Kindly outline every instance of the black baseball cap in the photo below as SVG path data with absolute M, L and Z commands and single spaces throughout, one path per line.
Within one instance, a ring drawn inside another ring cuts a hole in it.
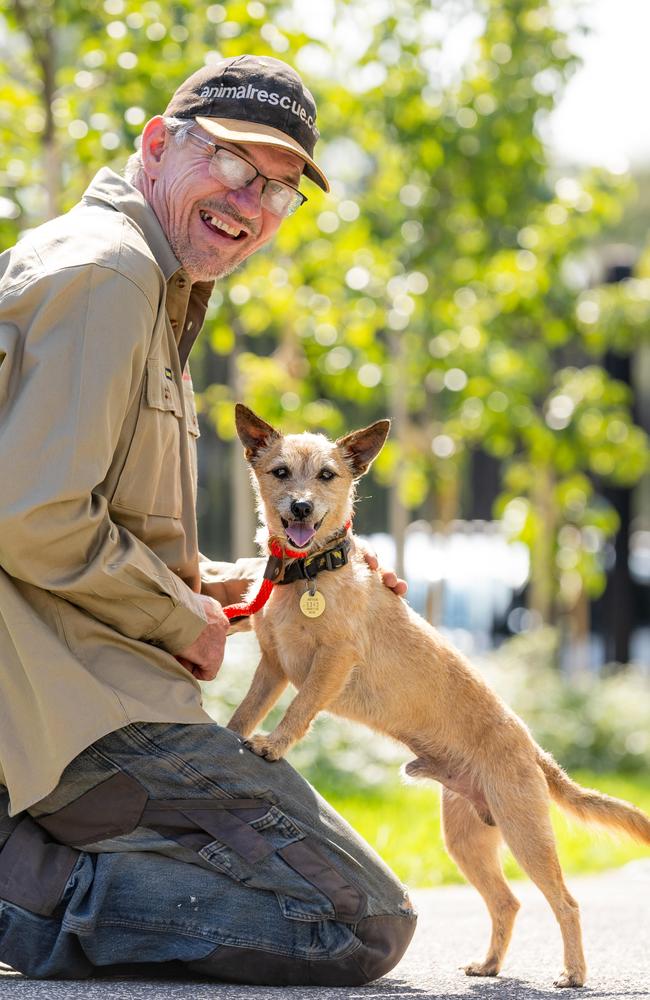
M 228 141 L 276 146 L 294 152 L 305 161 L 304 174 L 325 191 L 330 191 L 328 179 L 312 159 L 313 150 L 319 134 L 316 124 L 316 108 L 313 96 L 292 67 L 280 60 L 270 57 L 243 55 L 207 65 L 190 76 L 174 93 L 163 114 L 183 119 L 193 119 L 212 136 Z

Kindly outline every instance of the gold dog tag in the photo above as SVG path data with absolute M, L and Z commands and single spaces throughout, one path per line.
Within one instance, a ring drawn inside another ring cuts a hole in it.
M 326 605 L 324 595 L 315 589 L 312 595 L 308 589 L 301 597 L 300 602 L 300 610 L 307 618 L 317 618 L 324 612 Z

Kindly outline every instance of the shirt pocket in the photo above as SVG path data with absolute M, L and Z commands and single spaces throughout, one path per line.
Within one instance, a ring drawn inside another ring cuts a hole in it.
M 192 486 L 194 499 L 196 504 L 198 477 L 197 444 L 197 440 L 200 436 L 200 431 L 193 388 L 191 380 L 183 378 L 183 388 L 186 420 L 187 424 L 189 449 L 190 469 Z
M 150 358 L 147 362 L 144 384 L 136 426 L 126 459 L 111 501 L 114 507 L 154 516 L 180 518 L 182 513 L 181 452 L 181 425 L 183 413 L 179 390 L 174 378 L 173 370 L 161 360 Z

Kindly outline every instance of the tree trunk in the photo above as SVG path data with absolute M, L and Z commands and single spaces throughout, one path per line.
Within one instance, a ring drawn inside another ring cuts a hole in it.
M 61 167 L 54 118 L 52 110 L 56 87 L 56 73 L 58 53 L 58 39 L 54 18 L 56 14 L 56 2 L 49 8 L 39 4 L 34 6 L 25 4 L 22 0 L 13 0 L 13 10 L 17 21 L 29 40 L 42 83 L 41 102 L 45 120 L 42 137 L 44 184 L 47 196 L 47 217 L 52 218 L 61 213 L 61 196 L 62 192 Z
M 45 116 L 45 126 L 43 142 L 46 177 L 45 181 L 47 193 L 48 217 L 54 219 L 62 210 L 61 200 L 62 188 L 60 159 L 52 108 L 55 94 L 56 82 L 57 39 L 54 24 L 50 21 L 45 30 L 39 59 L 43 81 L 43 93 L 42 97 Z
M 560 652 L 560 661 L 563 671 L 570 677 L 575 677 L 588 671 L 590 667 L 590 628 L 591 624 L 590 601 L 583 587 L 572 609 L 559 616 Z
M 555 624 L 555 595 L 557 584 L 556 578 L 555 555 L 557 520 L 553 496 L 554 480 L 552 469 L 548 466 L 542 466 L 537 471 L 531 500 L 536 520 L 535 534 L 531 549 L 531 575 L 529 591 L 529 609 L 538 613 L 543 623 Z
M 389 492 L 389 532 L 395 543 L 395 571 L 400 578 L 405 576 L 405 545 L 408 522 L 408 513 L 400 498 L 400 484 L 403 465 L 402 452 L 405 442 L 407 427 L 407 407 L 405 389 L 404 354 L 402 337 L 397 333 L 392 333 L 389 341 L 395 377 L 391 390 L 389 400 L 392 429 L 392 436 L 398 448 L 398 457 L 395 468 L 395 472 Z

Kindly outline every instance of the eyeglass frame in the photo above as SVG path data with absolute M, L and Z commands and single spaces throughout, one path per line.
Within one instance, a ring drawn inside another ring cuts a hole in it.
M 240 190 L 251 185 L 258 177 L 262 177 L 265 182 L 260 195 L 260 200 L 266 189 L 266 185 L 271 181 L 282 185 L 299 195 L 302 200 L 291 212 L 280 215 L 267 208 L 275 216 L 281 218 L 286 218 L 295 213 L 309 199 L 300 190 L 283 180 L 266 176 L 259 171 L 255 164 L 239 153 L 232 150 L 227 147 L 214 142 L 205 138 L 198 133 L 188 130 L 186 134 L 191 137 L 196 139 L 205 145 L 212 147 L 214 151 L 211 159 L 215 157 L 217 150 L 223 150 L 233 156 L 247 164 L 256 171 L 255 175 L 247 183 L 235 188 L 228 188 L 233 191 Z M 220 182 L 226 184 L 225 180 Z

